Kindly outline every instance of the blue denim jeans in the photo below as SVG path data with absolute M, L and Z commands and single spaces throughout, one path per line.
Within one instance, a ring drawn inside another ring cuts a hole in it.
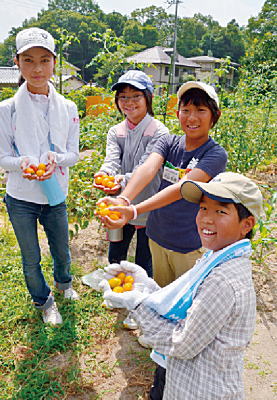
M 66 206 L 64 202 L 55 206 L 43 205 L 16 199 L 6 194 L 5 199 L 6 206 L 21 252 L 24 275 L 27 287 L 36 307 L 44 310 L 48 308 L 53 304 L 54 299 L 42 272 L 41 265 L 41 254 L 38 237 L 38 222 L 42 225 L 46 234 L 54 265 L 54 279 L 56 287 L 61 290 L 71 287 L 72 278 L 70 274 L 70 266 L 71 260 L 69 246 L 68 221 L 67 217 Z
M 135 257 L 135 264 L 139 265 L 145 269 L 149 277 L 152 277 L 152 258 L 146 233 L 146 228 L 142 228 L 136 229 L 134 225 L 126 224 L 123 228 L 123 240 L 118 242 L 110 242 L 108 258 L 110 263 L 120 263 L 120 261 L 127 259 L 127 255 L 129 246 L 135 232 L 137 232 L 137 241 Z

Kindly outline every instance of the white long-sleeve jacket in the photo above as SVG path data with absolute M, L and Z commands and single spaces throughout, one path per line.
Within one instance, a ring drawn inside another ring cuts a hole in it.
M 7 172 L 7 181 L 6 192 L 11 196 L 17 199 L 31 202 L 39 204 L 47 204 L 48 200 L 42 191 L 38 181 L 25 179 L 22 176 L 22 171 L 20 168 L 22 157 L 16 153 L 14 145 L 15 119 L 15 112 L 13 98 L 0 102 L 0 167 Z M 61 153 L 55 148 L 57 167 L 55 173 L 62 189 L 65 195 L 68 193 L 69 167 L 74 165 L 79 160 L 79 120 L 77 107 L 72 101 L 65 100 L 69 118 L 69 129 L 66 147 L 67 153 Z M 37 113 L 44 116 L 47 122 L 48 97 L 43 95 L 34 95 L 30 94 L 31 98 L 34 103 Z M 49 141 L 49 129 L 42 132 L 40 136 L 41 156 L 39 160 L 35 159 L 34 162 L 45 162 L 45 155 L 50 150 Z M 28 132 L 26 132 L 26 140 L 28 140 Z M 32 153 L 28 156 L 32 157 Z

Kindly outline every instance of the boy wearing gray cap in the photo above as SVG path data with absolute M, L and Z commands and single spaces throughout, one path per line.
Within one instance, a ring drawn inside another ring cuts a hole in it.
M 144 293 L 137 290 L 118 294 L 107 288 L 104 293 L 105 299 L 133 311 L 133 315 L 148 342 L 153 347 L 152 358 L 159 363 L 154 384 L 150 392 L 150 399 L 177 400 L 238 400 L 243 399 L 243 353 L 251 338 L 254 330 L 256 313 L 256 299 L 252 280 L 250 255 L 252 251 L 250 241 L 254 225 L 262 211 L 262 195 L 256 184 L 246 177 L 237 173 L 228 172 L 220 174 L 208 183 L 193 181 L 187 181 L 182 184 L 181 193 L 183 198 L 200 206 L 196 219 L 197 226 L 203 247 L 210 249 L 196 263 L 192 269 L 167 286 L 161 289 L 153 281 L 143 274 L 140 267 L 133 264 L 126 265 L 125 269 L 132 273 L 136 282 L 144 285 Z M 113 274 L 113 266 L 105 268 L 109 274 Z

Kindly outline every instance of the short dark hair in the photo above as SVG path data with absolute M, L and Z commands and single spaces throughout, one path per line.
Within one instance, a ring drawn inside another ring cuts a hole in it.
M 234 203 L 235 208 L 237 209 L 239 220 L 240 221 L 249 217 L 249 216 L 253 216 L 250 212 L 245 206 L 240 203 Z M 254 238 L 253 237 L 253 229 L 252 229 L 246 234 L 245 238 L 250 239 Z
M 189 104 L 192 104 L 196 106 L 200 106 L 203 105 L 207 107 L 211 110 L 212 114 L 212 127 L 216 124 L 220 116 L 220 111 L 215 101 L 210 97 L 208 95 L 205 91 L 199 88 L 192 88 L 188 90 L 181 96 L 179 103 L 178 101 L 178 111 L 182 105 L 185 106 Z
M 139 89 L 132 85 L 128 84 L 122 84 L 118 89 L 115 94 L 115 103 L 117 108 L 120 113 L 122 113 L 122 112 L 119 107 L 118 102 L 118 97 L 121 92 L 126 88 L 128 87 L 132 89 L 138 90 L 138 91 L 142 92 L 146 100 L 147 110 L 148 114 L 149 114 L 154 117 L 154 113 L 152 103 L 152 96 L 151 92 L 147 89 Z

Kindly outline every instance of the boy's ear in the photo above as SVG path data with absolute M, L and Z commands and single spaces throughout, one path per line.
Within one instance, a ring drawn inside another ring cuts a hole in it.
M 19 65 L 17 57 L 14 57 L 14 62 L 18 67 Z
M 254 216 L 250 216 L 248 217 L 243 219 L 242 222 L 241 229 L 242 227 L 242 235 L 245 236 L 246 236 L 246 234 L 252 230 L 255 224 L 255 220 Z

